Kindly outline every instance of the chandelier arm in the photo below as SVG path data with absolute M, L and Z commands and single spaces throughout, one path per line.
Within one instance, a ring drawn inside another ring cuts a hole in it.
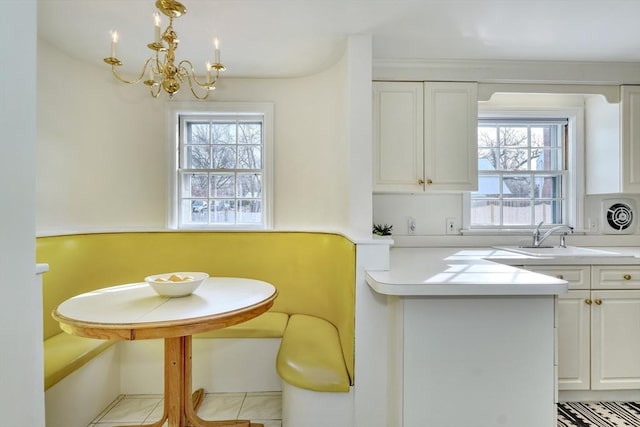
M 191 79 L 199 86 L 204 89 L 208 89 L 212 84 L 208 81 L 203 83 L 198 81 L 196 77 L 195 70 L 193 64 L 188 60 L 183 60 L 178 63 L 179 67 L 187 78 L 191 81 Z M 189 68 L 186 67 L 182 64 L 188 64 Z
M 120 81 L 127 84 L 136 84 L 140 82 L 143 78 L 149 64 L 155 58 L 151 57 L 145 61 L 145 62 L 142 68 L 142 70 L 139 76 L 134 80 L 127 80 L 122 77 L 117 73 L 115 69 L 116 65 L 112 65 L 112 72 L 115 77 Z
M 213 86 L 207 83 L 203 83 L 199 82 L 195 76 L 195 72 L 192 63 L 188 60 L 181 60 L 178 65 L 178 73 L 181 79 L 186 78 L 193 96 L 200 100 L 208 99 L 210 89 L 213 89 Z M 204 91 L 204 95 L 200 95 L 196 92 L 195 85 Z M 189 68 L 184 66 L 185 63 L 189 64 Z
M 159 84 L 154 84 L 149 87 L 150 93 L 151 94 L 153 98 L 158 98 L 159 95 L 161 91 L 161 88 Z M 154 92 L 154 88 L 156 89 Z
M 202 86 L 198 84 L 197 80 L 196 83 L 204 92 L 204 95 L 200 95 L 196 92 L 192 81 L 192 77 L 189 75 L 187 75 L 187 78 L 191 92 L 192 92 L 193 96 L 200 100 L 204 100 L 208 98 L 210 91 L 208 88 L 202 88 Z
M 215 70 L 215 74 L 214 74 L 212 79 L 210 83 L 209 81 L 209 84 L 213 89 L 219 78 L 220 70 L 221 69 L 213 67 L 211 68 Z

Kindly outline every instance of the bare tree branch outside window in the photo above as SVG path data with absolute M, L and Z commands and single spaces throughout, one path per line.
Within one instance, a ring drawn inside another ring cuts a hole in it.
M 550 223 L 562 221 L 562 207 L 563 203 L 562 186 L 563 175 L 566 170 L 564 163 L 564 125 L 557 123 L 541 123 L 537 120 L 524 120 L 517 122 L 493 120 L 479 120 L 478 133 L 478 149 L 479 191 L 472 194 L 472 225 L 502 226 L 506 225 L 519 226 L 531 225 L 540 220 Z
M 227 119 L 213 117 L 207 120 L 185 118 L 185 137 L 181 146 L 181 168 L 183 217 L 188 214 L 192 223 L 205 224 L 215 224 L 262 223 L 263 151 L 263 125 L 261 119 L 249 118 Z

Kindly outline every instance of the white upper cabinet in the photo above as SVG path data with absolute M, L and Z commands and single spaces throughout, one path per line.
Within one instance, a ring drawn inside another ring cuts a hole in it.
M 477 83 L 426 82 L 374 82 L 374 192 L 468 191 L 477 190 Z
M 422 191 L 423 187 L 421 182 L 424 176 L 423 113 L 423 84 L 419 82 L 375 82 L 373 86 L 373 97 L 374 151 L 373 156 L 374 166 L 374 191 L 400 191 L 411 192 Z
M 620 104 L 609 104 L 603 97 L 597 96 L 588 97 L 586 104 L 586 187 L 588 194 L 621 193 L 640 193 L 640 86 L 621 86 Z
M 640 192 L 640 86 L 622 86 L 621 91 L 621 126 L 622 148 L 622 188 L 623 192 L 635 193 Z
M 425 140 L 425 180 L 426 190 L 452 190 L 475 191 L 478 187 L 477 132 L 478 115 L 477 110 L 477 83 L 451 83 L 447 82 L 431 83 L 424 84 Z

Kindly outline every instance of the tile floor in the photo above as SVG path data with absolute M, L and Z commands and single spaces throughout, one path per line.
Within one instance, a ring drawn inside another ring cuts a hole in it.
M 247 393 L 220 393 L 206 394 L 197 414 L 205 420 L 248 419 L 257 423 L 263 423 L 265 427 L 281 427 L 281 392 L 251 392 Z M 88 427 L 113 427 L 125 424 L 130 425 L 153 423 L 161 418 L 163 408 L 161 395 L 121 395 L 101 413 L 98 415 Z

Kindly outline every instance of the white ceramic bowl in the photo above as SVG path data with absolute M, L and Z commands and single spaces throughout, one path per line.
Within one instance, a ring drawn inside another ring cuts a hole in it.
M 209 277 L 208 273 L 198 272 L 173 272 L 153 275 L 146 277 L 145 280 L 159 295 L 169 297 L 181 297 L 191 295 L 201 284 L 205 279 Z M 178 278 L 182 278 L 183 280 L 177 281 L 173 281 Z

